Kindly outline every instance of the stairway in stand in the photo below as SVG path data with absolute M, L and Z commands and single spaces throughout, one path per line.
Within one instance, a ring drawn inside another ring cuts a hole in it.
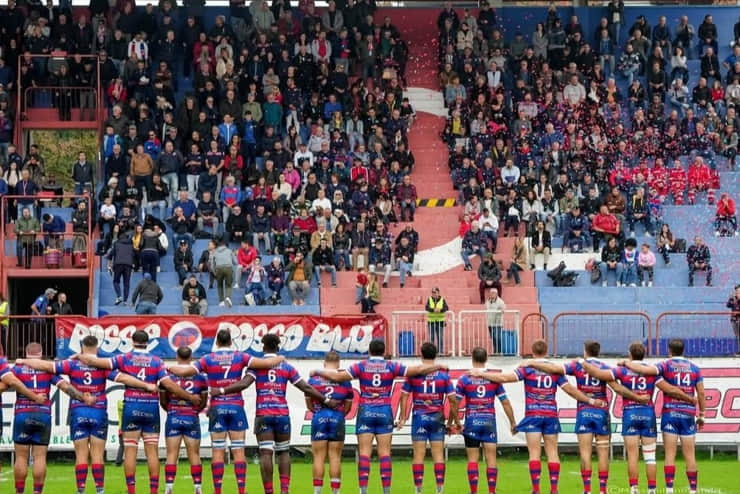
M 435 24 L 436 10 L 429 9 L 433 16 L 425 20 L 416 19 L 412 24 L 404 24 L 402 19 L 392 18 L 394 23 L 410 27 L 407 35 L 410 51 L 407 79 L 408 87 L 406 93 L 417 112 L 417 118 L 408 136 L 411 149 L 417 161 L 411 177 L 421 199 L 457 199 L 457 192 L 453 189 L 447 164 L 447 149 L 439 136 L 444 127 L 446 111 L 436 80 L 436 61 L 437 45 Z M 375 309 L 390 321 L 393 311 L 419 311 L 424 309 L 424 304 L 433 287 L 439 287 L 451 310 L 481 309 L 476 271 L 464 272 L 458 246 L 450 245 L 445 255 L 440 255 L 440 265 L 449 269 L 436 269 L 433 274 L 416 273 L 406 281 L 405 287 L 401 288 L 398 276 L 394 274 L 387 288 L 381 288 L 381 303 Z M 450 207 L 418 207 L 413 225 L 420 235 L 420 251 L 451 244 L 457 238 L 462 206 Z M 355 304 L 355 272 L 338 273 L 338 288 L 330 287 L 326 276 L 321 291 L 321 314 L 357 314 L 360 306 Z M 519 310 L 522 316 L 539 311 L 533 272 L 522 272 L 522 285 L 503 283 L 503 297 L 509 309 Z M 510 262 L 513 238 L 500 238 L 495 258 L 502 260 L 507 267 Z M 404 225 L 390 228 L 395 235 Z M 476 270 L 480 260 L 474 257 L 473 264 Z

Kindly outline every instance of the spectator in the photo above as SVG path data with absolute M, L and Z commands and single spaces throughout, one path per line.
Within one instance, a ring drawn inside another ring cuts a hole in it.
M 49 314 L 51 309 L 50 306 L 57 294 L 57 290 L 53 288 L 47 288 L 44 293 L 44 294 L 37 297 L 31 306 L 31 314 L 35 316 L 45 316 Z M 44 321 L 45 319 L 34 318 L 33 320 L 37 322 Z
M 490 242 L 490 252 L 495 253 L 497 245 L 497 234 L 499 227 L 498 219 L 494 213 L 493 215 L 488 208 L 484 208 L 481 215 L 477 219 L 478 226 L 485 236 Z
M 591 230 L 593 241 L 593 248 L 594 252 L 598 251 L 602 240 L 609 237 L 619 237 L 621 234 L 621 227 L 620 222 L 616 215 L 609 212 L 609 207 L 605 204 L 600 207 L 599 214 L 596 215 L 591 226 Z
M 366 225 L 364 221 L 358 221 L 351 234 L 351 249 L 352 267 L 359 270 L 360 264 L 358 264 L 360 255 L 363 259 L 363 266 L 367 267 L 369 256 L 370 241 L 371 237 L 369 232 L 366 229 Z
M 518 235 L 515 239 L 512 251 L 512 255 L 511 262 L 507 271 L 507 280 L 513 278 L 517 286 L 521 284 L 520 272 L 526 270 L 528 265 L 527 260 L 527 251 L 521 237 Z
M 434 287 L 431 292 L 431 296 L 426 300 L 425 309 L 427 316 L 428 341 L 431 341 L 437 348 L 440 353 L 443 353 L 444 343 L 444 330 L 446 323 L 446 313 L 450 310 L 446 301 L 441 295 L 438 287 Z
M 506 304 L 503 299 L 499 297 L 498 290 L 492 287 L 489 291 L 489 296 L 485 301 L 486 316 L 489 333 L 492 343 L 493 349 L 492 353 L 497 354 L 503 353 L 502 342 L 503 320 L 504 312 L 506 309 Z
M 703 239 L 697 235 L 694 240 L 694 244 L 689 247 L 686 254 L 689 271 L 689 287 L 694 286 L 694 276 L 696 271 L 702 271 L 706 272 L 706 286 L 711 286 L 712 276 L 711 255 L 708 247 L 703 243 Z
M 625 286 L 635 287 L 638 276 L 638 253 L 635 239 L 631 238 L 626 240 L 624 248 L 621 255 L 620 262 L 622 269 L 621 286 Z
M 651 237 L 653 233 L 653 229 L 649 212 L 648 201 L 645 194 L 645 189 L 641 187 L 637 187 L 630 200 L 629 204 L 627 217 L 630 230 L 630 236 L 635 237 L 635 231 L 634 227 L 636 223 L 642 223 L 645 230 L 645 236 Z
M 145 315 L 156 314 L 157 307 L 163 298 L 163 292 L 159 286 L 149 273 L 145 272 L 142 279 L 135 289 L 132 295 L 132 304 L 135 308 L 136 315 Z
M 477 273 L 479 280 L 479 291 L 481 303 L 484 303 L 485 291 L 493 287 L 497 288 L 497 293 L 502 292 L 501 281 L 502 275 L 500 267 L 491 254 L 484 256 Z
M 257 249 L 252 246 L 248 240 L 242 240 L 241 245 L 238 249 L 236 255 L 237 262 L 235 266 L 234 283 L 233 288 L 238 288 L 241 281 L 242 273 L 250 269 L 255 260 L 259 255 Z
M 732 311 L 731 322 L 736 340 L 736 345 L 735 356 L 740 355 L 740 285 L 736 285 L 733 292 L 727 302 L 726 307 Z
M 462 242 L 462 246 L 461 257 L 464 263 L 464 267 L 465 271 L 471 271 L 473 268 L 470 260 L 470 256 L 477 255 L 482 258 L 486 255 L 487 238 L 480 230 L 477 223 L 473 223 L 470 230 L 465 233 Z
M 210 259 L 211 267 L 216 283 L 218 294 L 219 306 L 225 306 L 232 307 L 232 301 L 231 299 L 234 270 L 237 263 L 236 257 L 221 238 Z
M 413 270 L 413 266 L 415 253 L 415 248 L 411 245 L 408 237 L 400 237 L 400 241 L 396 246 L 394 256 L 396 263 L 396 267 L 399 272 L 400 280 L 400 287 L 404 288 L 407 276 L 411 276 Z
M 305 305 L 305 300 L 310 292 L 310 281 L 312 273 L 312 269 L 310 263 L 304 259 L 304 252 L 298 251 L 291 262 L 287 265 L 285 269 L 287 273 L 287 282 L 291 297 L 293 301 L 293 305 L 300 306 Z
M 207 293 L 204 287 L 197 279 L 196 275 L 190 275 L 189 277 L 183 285 L 182 292 L 182 310 L 184 315 L 196 315 L 205 316 L 207 313 L 208 304 L 207 299 Z
M 118 305 L 122 304 L 127 305 L 129 295 L 131 275 L 135 261 L 134 254 L 134 249 L 131 237 L 128 235 L 123 235 L 115 242 L 107 255 L 108 261 L 108 271 L 113 273 L 113 286 L 116 296 L 114 304 Z M 121 282 L 123 286 L 121 290 Z
M 34 250 L 36 246 L 36 236 L 41 230 L 41 226 L 37 218 L 32 216 L 30 208 L 24 206 L 21 217 L 17 219 L 14 226 L 17 239 L 16 245 L 17 267 L 24 266 L 26 270 L 31 268 L 31 263 Z
M 140 255 L 142 271 L 150 275 L 152 281 L 156 282 L 157 274 L 159 270 L 160 256 L 160 252 L 164 250 L 161 237 L 165 237 L 156 225 L 151 228 L 146 228 L 143 232 L 140 247 Z
M 262 265 L 262 258 L 258 255 L 246 272 L 245 295 L 245 302 L 249 305 L 264 305 L 266 296 L 265 291 L 264 284 L 267 277 L 266 269 Z
M 332 287 L 336 287 L 336 267 L 334 264 L 334 253 L 328 243 L 328 238 L 321 238 L 319 245 L 313 252 L 312 257 L 312 263 L 317 281 L 317 285 L 321 287 L 321 273 L 322 271 L 330 273 L 331 279 Z
M 213 290 L 213 284 L 215 279 L 214 274 L 212 268 L 211 258 L 212 254 L 215 250 L 216 246 L 216 243 L 213 239 L 209 240 L 207 248 L 202 251 L 198 263 L 196 271 L 200 274 L 204 273 L 208 273 L 209 284 L 208 288 Z
M 654 269 L 656 262 L 655 254 L 650 249 L 649 244 L 642 244 L 640 252 L 638 256 L 638 262 L 637 275 L 642 287 L 646 287 L 644 286 L 653 287 Z M 645 274 L 647 274 L 647 283 L 645 280 Z
M 151 178 L 152 182 L 147 189 L 147 204 L 145 209 L 147 214 L 154 215 L 154 209 L 157 208 L 157 218 L 163 221 L 165 221 L 167 217 L 167 202 L 169 198 L 170 192 L 168 185 L 162 181 L 160 174 L 154 173 Z
M 665 223 L 661 225 L 662 226 L 658 235 L 657 244 L 658 250 L 661 254 L 666 265 L 666 266 L 670 265 L 670 259 L 669 254 L 675 250 L 676 239 L 674 237 L 669 225 Z
M 273 305 L 280 305 L 281 301 L 281 294 L 285 281 L 285 271 L 280 256 L 274 256 L 271 262 L 266 268 L 267 284 L 272 293 L 268 301 Z
M 616 238 L 612 236 L 607 241 L 601 252 L 601 261 L 598 265 L 601 274 L 602 286 L 607 287 L 607 276 L 609 271 L 615 271 L 616 277 L 616 286 L 622 286 L 622 275 L 624 267 L 621 262 L 622 252 L 617 242 Z
M 380 303 L 380 289 L 375 272 L 370 272 L 368 275 L 368 280 L 361 302 L 361 312 L 364 314 L 371 314 L 375 313 L 374 307 Z
M 417 195 L 416 187 L 411 183 L 411 179 L 409 175 L 405 175 L 403 178 L 402 183 L 398 186 L 396 194 L 398 203 L 400 208 L 400 217 L 401 221 L 414 221 L 414 215 L 416 207 Z
M 84 190 L 92 191 L 93 177 L 93 171 L 91 163 L 87 162 L 86 157 L 86 153 L 82 152 L 78 152 L 78 160 L 73 164 L 72 171 L 72 177 L 74 184 L 74 195 L 82 195 Z
M 547 265 L 551 252 L 551 234 L 545 229 L 545 225 L 543 221 L 538 221 L 536 225 L 536 229 L 530 240 L 530 247 L 529 258 L 531 262 L 530 268 L 534 270 L 536 257 L 538 255 L 542 255 L 544 264 L 543 269 L 547 270 Z
M 218 205 L 216 203 L 213 199 L 210 191 L 204 191 L 197 206 L 196 234 L 200 234 L 204 232 L 206 227 L 210 227 L 212 234 L 218 234 L 220 221 L 218 217 L 219 211 Z
M 182 207 L 176 206 L 174 209 L 174 215 L 168 220 L 172 228 L 173 239 L 177 245 L 182 240 L 186 241 L 190 246 L 193 242 L 193 234 L 196 224 L 194 220 L 195 212 L 191 215 L 186 216 Z
M 178 276 L 178 285 L 183 285 L 185 281 L 193 270 L 194 266 L 194 260 L 192 251 L 186 240 L 180 240 L 174 255 L 174 264 L 175 270 Z
M 735 202 L 727 193 L 723 193 L 717 205 L 716 214 L 714 225 L 715 229 L 715 236 L 730 236 L 738 234 L 737 225 Z
M 56 249 L 61 250 L 63 247 L 63 235 L 66 229 L 66 222 L 60 217 L 46 212 L 42 217 L 43 222 L 42 226 L 42 230 L 44 234 L 44 241 L 46 249 Z
M 66 315 L 72 315 L 74 312 L 71 305 L 67 301 L 67 297 L 65 292 L 59 292 L 57 296 L 56 301 L 49 305 L 49 310 L 50 314 L 63 316 Z
M 370 249 L 368 257 L 369 259 L 369 273 L 373 274 L 380 272 L 384 274 L 383 283 L 383 288 L 387 288 L 391 273 L 392 268 L 391 259 L 391 250 L 390 245 L 385 243 L 382 238 L 377 238 Z

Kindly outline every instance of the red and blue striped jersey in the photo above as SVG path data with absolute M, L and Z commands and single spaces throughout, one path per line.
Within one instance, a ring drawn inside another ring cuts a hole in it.
M 652 400 L 657 382 L 663 379 L 659 376 L 651 376 L 643 375 L 633 372 L 626 367 L 619 366 L 612 369 L 612 373 L 616 380 L 639 396 L 647 396 L 651 399 L 647 404 L 643 404 L 624 398 L 623 401 L 623 409 L 654 409 L 654 404 Z M 638 362 L 644 366 L 650 365 L 643 362 Z
M 576 380 L 577 388 L 585 394 L 594 399 L 598 399 L 606 402 L 607 398 L 606 383 L 596 378 L 589 375 L 577 361 L 572 361 L 563 365 L 566 376 L 567 375 L 575 376 Z M 606 364 L 598 359 L 590 358 L 586 361 L 600 369 L 608 370 L 612 369 Z M 595 409 L 602 410 L 604 409 L 582 402 L 578 402 L 577 409 Z
M 192 394 L 199 395 L 207 391 L 208 389 L 206 378 L 200 373 L 190 377 L 183 377 L 171 376 L 172 381 L 187 392 Z M 181 416 L 197 416 L 199 412 L 190 401 L 178 399 L 170 394 L 166 411 L 170 414 Z
M 396 377 L 404 377 L 407 371 L 406 366 L 400 363 L 386 360 L 382 357 L 370 357 L 369 359 L 355 363 L 346 370 L 354 378 L 359 380 L 360 394 L 360 405 L 383 406 L 391 404 L 391 395 L 394 381 Z
M 287 386 L 289 382 L 294 385 L 303 379 L 298 372 L 293 366 L 286 362 L 282 362 L 278 366 L 268 369 L 254 369 L 247 372 L 255 379 L 256 399 L 256 416 L 285 416 L 290 415 L 286 398 Z M 265 354 L 266 358 L 272 357 L 276 355 Z
M 96 398 L 96 404 L 90 408 L 107 409 L 106 386 L 107 379 L 112 379 L 112 371 L 88 366 L 76 359 L 68 359 L 54 362 L 55 374 L 68 376 L 71 384 L 82 393 L 87 392 Z M 89 407 L 82 402 L 74 399 L 70 399 L 71 408 L 84 407 Z
M 50 393 L 51 385 L 55 385 L 61 381 L 61 378 L 53 374 L 36 370 L 24 365 L 19 366 L 15 365 L 12 370 L 14 375 L 30 390 L 46 398 L 44 404 L 38 404 L 24 396 L 19 394 L 17 395 L 14 409 L 16 415 L 22 413 L 43 413 L 47 414 L 51 413 L 51 406 Z
M 455 391 L 457 397 L 460 401 L 465 400 L 465 417 L 476 415 L 495 415 L 495 396 L 501 401 L 508 399 L 503 385 L 499 383 L 495 383 L 483 378 L 469 375 L 464 375 L 458 379 Z
M 684 358 L 674 357 L 659 363 L 656 366 L 661 376 L 669 383 L 677 387 L 691 397 L 695 396 L 696 386 L 699 383 L 704 381 L 699 367 L 689 360 Z M 692 416 L 696 416 L 696 406 L 665 395 L 663 403 L 663 413 L 674 412 Z
M 10 373 L 11 373 L 11 369 L 6 358 L 2 357 L 0 357 L 0 379 L 1 379 L 6 375 Z
M 454 389 L 448 373 L 440 370 L 434 373 L 421 376 L 407 377 L 402 388 L 403 392 L 412 394 L 413 414 L 429 414 L 438 413 L 443 411 L 445 397 L 450 394 L 454 393 Z
M 205 374 L 209 388 L 214 389 L 227 387 L 240 381 L 242 378 L 244 371 L 248 367 L 251 357 L 248 353 L 227 349 L 220 349 L 202 357 L 191 364 L 200 373 Z M 241 393 L 215 396 L 211 397 L 211 406 L 220 405 L 231 405 L 243 407 L 244 403 Z
M 143 382 L 157 384 L 164 379 L 169 379 L 169 375 L 166 371 L 164 362 L 158 357 L 141 350 L 134 350 L 134 351 L 121 355 L 116 356 L 110 359 L 112 369 L 131 375 Z M 130 387 L 126 387 L 124 394 L 124 401 L 130 403 L 159 404 L 158 393 L 152 393 L 142 389 Z
M 351 384 L 348 382 L 335 382 L 317 375 L 309 378 L 308 383 L 316 389 L 327 398 L 341 402 L 343 402 L 353 397 L 353 390 Z M 312 399 L 312 404 L 311 411 L 315 413 L 324 408 L 323 404 Z
M 525 403 L 525 417 L 558 417 L 558 412 L 556 398 L 557 388 L 567 384 L 567 379 L 562 375 L 545 373 L 530 367 L 518 368 L 514 371 L 520 381 L 524 381 Z

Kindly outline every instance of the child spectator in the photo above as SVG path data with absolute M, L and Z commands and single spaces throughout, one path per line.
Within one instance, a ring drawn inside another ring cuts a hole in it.
M 650 250 L 650 246 L 647 244 L 642 244 L 640 252 L 638 256 L 638 278 L 641 282 L 641 286 L 646 287 L 644 286 L 652 287 L 654 275 L 654 267 L 656 263 L 656 259 L 654 253 Z M 647 274 L 648 279 L 646 283 L 644 274 Z
M 658 250 L 661 254 L 666 265 L 670 265 L 670 260 L 669 253 L 675 250 L 675 239 L 669 225 L 667 223 L 662 225 L 658 235 L 657 244 Z
M 620 262 L 623 267 L 621 283 L 625 286 L 635 287 L 637 279 L 637 262 L 638 253 L 636 249 L 636 243 L 635 239 L 631 238 L 625 242 L 625 246 L 622 252 Z

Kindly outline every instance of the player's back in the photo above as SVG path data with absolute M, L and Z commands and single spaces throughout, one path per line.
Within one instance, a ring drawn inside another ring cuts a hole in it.
M 445 397 L 454 391 L 451 380 L 448 373 L 441 370 L 430 374 L 411 377 L 407 377 L 402 390 L 412 394 L 413 414 L 427 414 L 438 413 L 443 411 Z
M 498 396 L 501 400 L 506 397 L 503 385 L 495 383 L 481 377 L 476 377 L 469 375 L 465 375 L 458 379 L 456 390 L 456 394 L 459 400 L 465 400 L 465 413 L 466 417 L 476 415 L 495 415 L 495 397 Z
M 639 396 L 646 396 L 651 399 L 647 404 L 643 404 L 624 398 L 623 401 L 623 409 L 647 409 L 654 410 L 653 398 L 656 385 L 661 378 L 658 376 L 643 375 L 632 371 L 626 367 L 620 366 L 612 369 L 613 376 L 624 386 L 631 391 Z M 639 360 L 640 365 L 647 366 L 649 365 Z
M 189 377 L 171 377 L 174 383 L 187 392 L 193 394 L 198 395 L 208 391 L 206 378 L 201 374 L 197 374 Z M 194 416 L 198 414 L 199 410 L 193 406 L 191 402 L 176 398 L 170 395 L 167 404 L 167 413 L 179 416 Z
M 563 375 L 546 373 L 530 367 L 521 367 L 514 370 L 518 377 L 524 383 L 525 399 L 525 417 L 558 417 L 558 412 L 556 396 L 558 387 L 567 384 L 567 380 Z
M 117 356 L 112 359 L 114 364 L 113 368 L 137 378 L 141 381 L 151 384 L 158 384 L 161 379 L 167 377 L 163 361 L 158 357 L 143 351 L 135 350 L 126 354 Z M 124 398 L 125 402 L 151 404 L 158 403 L 158 394 L 141 389 L 127 386 L 124 393 Z
M 606 383 L 588 374 L 582 366 L 576 361 L 565 363 L 564 366 L 565 374 L 575 376 L 577 388 L 585 394 L 594 399 L 598 399 L 606 402 L 607 398 Z M 590 358 L 586 361 L 602 370 L 608 370 L 612 368 L 605 363 L 595 358 Z M 590 408 L 602 410 L 595 406 L 588 403 L 578 402 L 577 409 L 586 409 Z
M 15 365 L 12 369 L 13 374 L 30 390 L 37 394 L 44 396 L 46 399 L 43 404 L 39 404 L 20 394 L 16 395 L 16 400 L 14 408 L 16 414 L 27 413 L 38 413 L 49 414 L 51 410 L 50 392 L 52 384 L 58 383 L 61 379 L 56 375 L 42 371 L 33 369 L 24 365 L 19 366 Z
M 97 399 L 92 408 L 107 409 L 106 385 L 108 379 L 111 374 L 111 370 L 92 367 L 87 365 L 76 359 L 67 359 L 55 362 L 55 373 L 68 376 L 70 383 L 79 391 L 83 393 L 89 393 Z M 80 407 L 88 407 L 85 403 L 71 398 L 70 403 L 72 409 Z
M 308 383 L 328 399 L 335 400 L 339 402 L 343 402 L 353 397 L 353 390 L 351 384 L 348 382 L 336 382 L 325 378 L 319 375 L 316 375 L 309 378 Z M 323 404 L 312 399 L 312 404 L 311 411 L 315 413 L 325 408 Z
M 699 382 L 703 382 L 703 378 L 700 370 L 698 366 L 689 360 L 681 357 L 674 357 L 661 362 L 656 365 L 661 376 L 669 383 L 677 387 L 689 396 L 694 397 L 696 393 L 696 387 Z M 696 415 L 696 406 L 692 404 L 677 399 L 664 394 L 663 401 L 663 412 L 675 412 L 693 416 Z
M 256 398 L 256 416 L 278 416 L 289 415 L 289 411 L 286 396 L 288 383 L 295 384 L 301 380 L 301 376 L 293 366 L 286 362 L 283 362 L 278 365 L 269 369 L 254 369 L 249 371 L 249 374 L 253 376 L 255 380 Z
M 351 376 L 359 380 L 360 394 L 360 404 L 371 406 L 389 406 L 391 403 L 391 395 L 395 378 L 400 376 L 404 376 L 406 372 L 406 367 L 399 363 L 387 360 L 381 357 L 370 357 L 369 359 L 355 363 L 347 369 Z
M 220 349 L 202 357 L 198 360 L 192 363 L 197 370 L 205 374 L 208 386 L 212 389 L 224 388 L 241 381 L 244 372 L 244 369 L 248 367 L 251 357 L 247 354 L 243 352 L 226 349 Z M 216 404 L 223 405 L 230 405 L 244 407 L 244 402 L 241 393 L 222 395 L 211 397 L 212 406 Z

